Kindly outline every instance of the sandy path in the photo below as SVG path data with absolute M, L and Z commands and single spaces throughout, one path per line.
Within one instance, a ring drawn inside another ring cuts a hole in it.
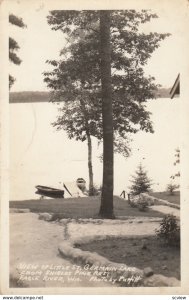
M 130 221 L 126 220 L 116 224 L 115 223 L 110 221 L 100 224 L 77 224 L 70 223 L 68 227 L 68 231 L 69 233 L 70 239 L 79 241 L 85 241 L 85 242 L 91 239 L 91 238 L 94 239 L 94 236 L 100 236 L 106 238 L 106 236 L 134 236 L 149 235 L 153 235 L 155 234 L 155 230 L 159 227 L 159 222 L 150 222 L 146 220 L 137 222 L 133 221 Z
M 149 207 L 153 210 L 161 212 L 165 214 L 172 214 L 179 218 L 180 216 L 180 210 L 178 209 L 163 205 L 156 205 Z
M 90 287 L 111 286 L 106 282 L 90 281 L 90 275 L 80 274 L 74 277 L 76 270 L 73 264 L 60 256 L 58 251 L 58 247 L 64 239 L 64 225 L 60 226 L 60 224 L 46 222 L 38 219 L 38 215 L 33 213 L 10 213 L 10 271 L 13 278 L 21 278 L 24 283 L 31 287 Z M 99 224 L 93 224 L 89 222 L 86 224 L 79 223 L 74 221 L 68 224 L 68 230 L 69 238 L 74 241 L 78 240 L 83 241 L 94 239 L 95 236 L 100 236 L 104 238 L 107 236 L 125 236 L 148 235 L 154 235 L 156 230 L 159 226 L 159 220 L 150 220 L 149 218 L 135 219 L 128 220 L 105 220 Z M 155 206 L 151 208 L 160 210 L 165 213 L 170 213 L 170 207 Z M 181 211 L 171 208 L 171 211 L 175 214 Z M 57 280 L 57 270 L 62 272 Z
M 13 277 L 18 277 L 22 272 L 22 281 L 31 287 L 71 287 L 94 286 L 107 286 L 107 283 L 95 282 L 88 282 L 87 276 L 76 276 L 82 281 L 68 281 L 68 276 L 65 275 L 61 276 L 62 280 L 60 281 L 48 279 L 46 278 L 55 278 L 55 276 L 46 276 L 44 281 L 44 276 L 46 271 L 56 271 L 51 269 L 57 267 L 65 272 L 70 272 L 73 268 L 73 264 L 59 256 L 58 250 L 58 246 L 63 239 L 63 227 L 56 224 L 46 222 L 38 219 L 38 215 L 31 213 L 10 213 L 10 270 Z M 43 269 L 42 274 L 38 273 Z M 24 263 L 27 268 L 24 269 Z M 39 275 L 39 279 L 35 277 Z M 76 271 L 72 271 L 73 274 Z

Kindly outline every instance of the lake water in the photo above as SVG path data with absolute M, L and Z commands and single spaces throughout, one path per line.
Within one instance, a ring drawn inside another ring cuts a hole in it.
M 35 185 L 48 185 L 54 187 L 62 187 L 62 182 L 74 181 L 79 177 L 85 178 L 88 184 L 87 143 L 68 139 L 65 131 L 57 131 L 52 127 L 51 123 L 56 120 L 58 113 L 56 105 L 51 103 L 19 103 L 10 105 L 10 200 L 35 199 L 40 198 L 35 193 Z M 173 166 L 175 150 L 179 145 L 179 119 L 180 99 L 157 99 L 148 103 L 147 107 L 152 113 L 152 120 L 154 125 L 155 133 L 153 134 L 141 132 L 133 136 L 132 149 L 132 155 L 127 159 L 119 155 L 115 154 L 114 193 L 118 195 L 124 190 L 128 191 L 128 187 L 130 184 L 131 175 L 135 173 L 137 165 L 142 162 L 154 184 L 153 189 L 158 191 L 165 190 L 166 185 L 170 182 L 170 176 L 178 170 Z M 99 159 L 102 152 L 102 146 L 98 145 L 97 141 L 93 138 L 93 154 L 94 182 L 101 185 L 102 177 L 102 164 Z

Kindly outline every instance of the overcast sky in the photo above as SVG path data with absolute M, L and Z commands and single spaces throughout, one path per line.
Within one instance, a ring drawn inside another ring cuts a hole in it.
M 63 35 L 60 31 L 53 31 L 47 23 L 48 8 L 38 2 L 33 2 L 33 5 L 28 5 L 27 10 L 25 5 L 17 4 L 11 7 L 11 12 L 22 18 L 27 25 L 27 28 L 23 29 L 18 28 L 12 25 L 9 25 L 9 32 L 17 41 L 20 46 L 18 54 L 22 61 L 22 63 L 19 67 L 10 63 L 10 73 L 17 79 L 11 90 L 12 91 L 39 91 L 47 90 L 45 83 L 43 81 L 43 77 L 42 73 L 50 68 L 46 62 L 47 59 L 58 59 L 60 50 L 64 47 L 65 41 Z M 164 87 L 171 87 L 178 73 L 180 72 L 182 56 L 182 41 L 184 34 L 183 18 L 185 17 L 184 10 L 178 7 L 178 13 L 176 13 L 168 7 L 167 8 L 163 7 L 156 8 L 152 9 L 152 11 L 157 13 L 159 18 L 152 21 L 144 26 L 144 30 L 147 31 L 167 32 L 171 33 L 171 36 L 162 41 L 160 47 L 155 51 L 146 68 L 146 72 L 151 75 L 155 76 L 157 83 L 161 84 Z

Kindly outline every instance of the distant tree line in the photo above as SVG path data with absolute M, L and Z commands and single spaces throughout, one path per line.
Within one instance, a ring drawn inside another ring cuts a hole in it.
M 10 92 L 9 102 L 12 103 L 26 103 L 43 102 L 49 102 L 50 100 L 50 94 L 49 92 L 29 91 L 27 92 Z
M 10 92 L 10 100 L 9 98 L 10 103 L 24 103 L 45 102 L 49 102 L 51 97 L 50 96 L 50 92 L 42 91 L 26 91 L 22 92 Z M 168 88 L 160 88 L 156 93 L 157 98 L 170 98 L 169 93 L 170 89 Z

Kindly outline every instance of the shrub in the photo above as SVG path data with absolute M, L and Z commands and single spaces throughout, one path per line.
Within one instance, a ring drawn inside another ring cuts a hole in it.
M 156 229 L 156 234 L 158 238 L 162 239 L 165 243 L 166 244 L 170 246 L 180 246 L 180 227 L 177 223 L 177 220 L 175 216 L 171 214 L 167 214 L 162 220 L 160 224 L 160 227 L 157 231 Z
M 89 193 L 89 190 L 87 191 L 88 195 L 90 194 L 91 197 L 92 196 L 100 196 L 101 195 L 102 187 L 103 186 L 97 186 L 99 185 L 95 184 L 94 183 L 93 188 L 91 192 L 92 193 Z
M 174 195 L 174 191 L 177 189 L 178 189 L 179 186 L 175 184 L 170 183 L 170 184 L 167 185 L 167 191 L 168 191 L 170 195 Z
M 140 197 L 138 201 L 138 206 L 137 204 L 139 211 L 146 211 L 148 207 L 148 203 L 147 199 L 146 199 L 142 197 Z
M 137 208 L 141 211 L 146 211 L 149 205 L 148 200 L 145 196 L 144 198 L 144 195 L 140 194 L 141 195 L 130 195 L 129 202 L 130 206 L 134 208 Z
M 136 195 L 130 194 L 128 203 L 129 203 L 131 207 L 135 207 L 135 209 L 138 205 L 139 197 L 139 195 Z
M 146 200 L 149 207 L 150 206 L 151 206 L 155 204 L 155 198 L 154 197 L 149 195 L 150 194 L 145 193 L 141 193 L 140 196 L 142 198 Z

